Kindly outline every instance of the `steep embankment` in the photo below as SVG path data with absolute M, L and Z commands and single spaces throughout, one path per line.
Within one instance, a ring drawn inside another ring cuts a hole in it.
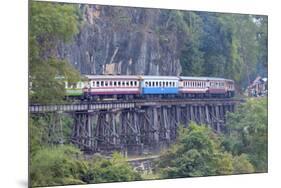
M 81 18 L 83 22 L 79 33 L 71 44 L 61 44 L 58 49 L 58 53 L 61 58 L 66 58 L 83 74 L 101 74 L 103 71 L 103 65 L 112 63 L 116 64 L 115 73 L 122 74 L 135 74 L 158 75 L 179 75 L 181 72 L 181 67 L 179 59 L 181 44 L 181 35 L 177 28 L 170 25 L 170 16 L 169 11 L 162 11 L 158 10 L 122 7 L 114 7 L 94 5 L 80 5 Z

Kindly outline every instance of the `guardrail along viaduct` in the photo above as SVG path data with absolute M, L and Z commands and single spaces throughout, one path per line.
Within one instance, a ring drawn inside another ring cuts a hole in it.
M 177 128 L 180 124 L 187 126 L 193 121 L 200 124 L 205 124 L 217 132 L 222 132 L 225 128 L 225 116 L 228 111 L 233 112 L 237 104 L 241 103 L 241 100 L 231 99 L 173 99 L 163 100 L 147 100 L 125 101 L 107 101 L 84 104 L 86 103 L 72 104 L 50 105 L 29 105 L 29 111 L 32 115 L 39 116 L 45 116 L 52 117 L 49 121 L 49 128 L 50 134 L 53 134 L 53 143 L 63 143 L 63 139 L 61 121 L 61 114 L 67 114 L 73 118 L 73 123 L 71 137 L 71 142 L 80 147 L 82 150 L 96 152 L 109 152 L 115 150 L 137 154 L 142 154 L 143 151 L 148 150 L 153 151 L 157 150 L 163 146 L 166 146 L 174 142 L 176 138 Z

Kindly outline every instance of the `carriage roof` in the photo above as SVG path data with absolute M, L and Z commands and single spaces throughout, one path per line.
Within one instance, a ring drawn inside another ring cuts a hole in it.
M 179 80 L 179 78 L 175 76 L 140 76 L 142 79 L 147 80 Z
M 126 75 L 83 75 L 87 78 L 91 80 L 93 79 L 97 80 L 96 79 L 100 80 L 101 79 L 111 80 L 116 79 L 122 79 L 120 80 L 124 79 L 128 80 L 130 79 L 135 80 L 139 80 L 140 78 L 140 76 Z
M 233 81 L 233 80 L 221 78 L 215 77 L 189 77 L 181 76 L 180 79 L 183 80 L 197 80 L 206 81 L 210 80 L 221 81 Z

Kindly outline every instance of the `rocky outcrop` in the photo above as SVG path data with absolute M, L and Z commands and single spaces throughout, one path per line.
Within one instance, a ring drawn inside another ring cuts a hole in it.
M 74 65 L 82 74 L 102 74 L 104 71 L 105 64 L 117 64 L 114 74 L 125 74 L 132 75 L 136 74 L 143 75 L 179 75 L 181 72 L 181 67 L 179 59 L 181 45 L 181 36 L 175 27 L 169 26 L 169 10 L 149 9 L 139 8 L 119 7 L 92 5 L 80 5 L 81 16 L 82 22 L 79 33 L 74 38 L 72 44 L 60 44 L 58 48 L 59 57 L 68 59 L 70 63 Z

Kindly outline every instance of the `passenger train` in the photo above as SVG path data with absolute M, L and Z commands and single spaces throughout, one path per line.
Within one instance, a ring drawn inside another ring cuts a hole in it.
M 161 98 L 228 98 L 233 97 L 235 93 L 234 82 L 233 80 L 221 78 L 206 77 L 162 76 L 135 76 L 123 75 L 125 76 L 117 75 L 116 76 L 110 75 L 85 75 L 85 80 L 74 83 L 65 82 L 66 94 L 68 98 L 75 98 L 94 101 L 110 99 L 138 99 Z

